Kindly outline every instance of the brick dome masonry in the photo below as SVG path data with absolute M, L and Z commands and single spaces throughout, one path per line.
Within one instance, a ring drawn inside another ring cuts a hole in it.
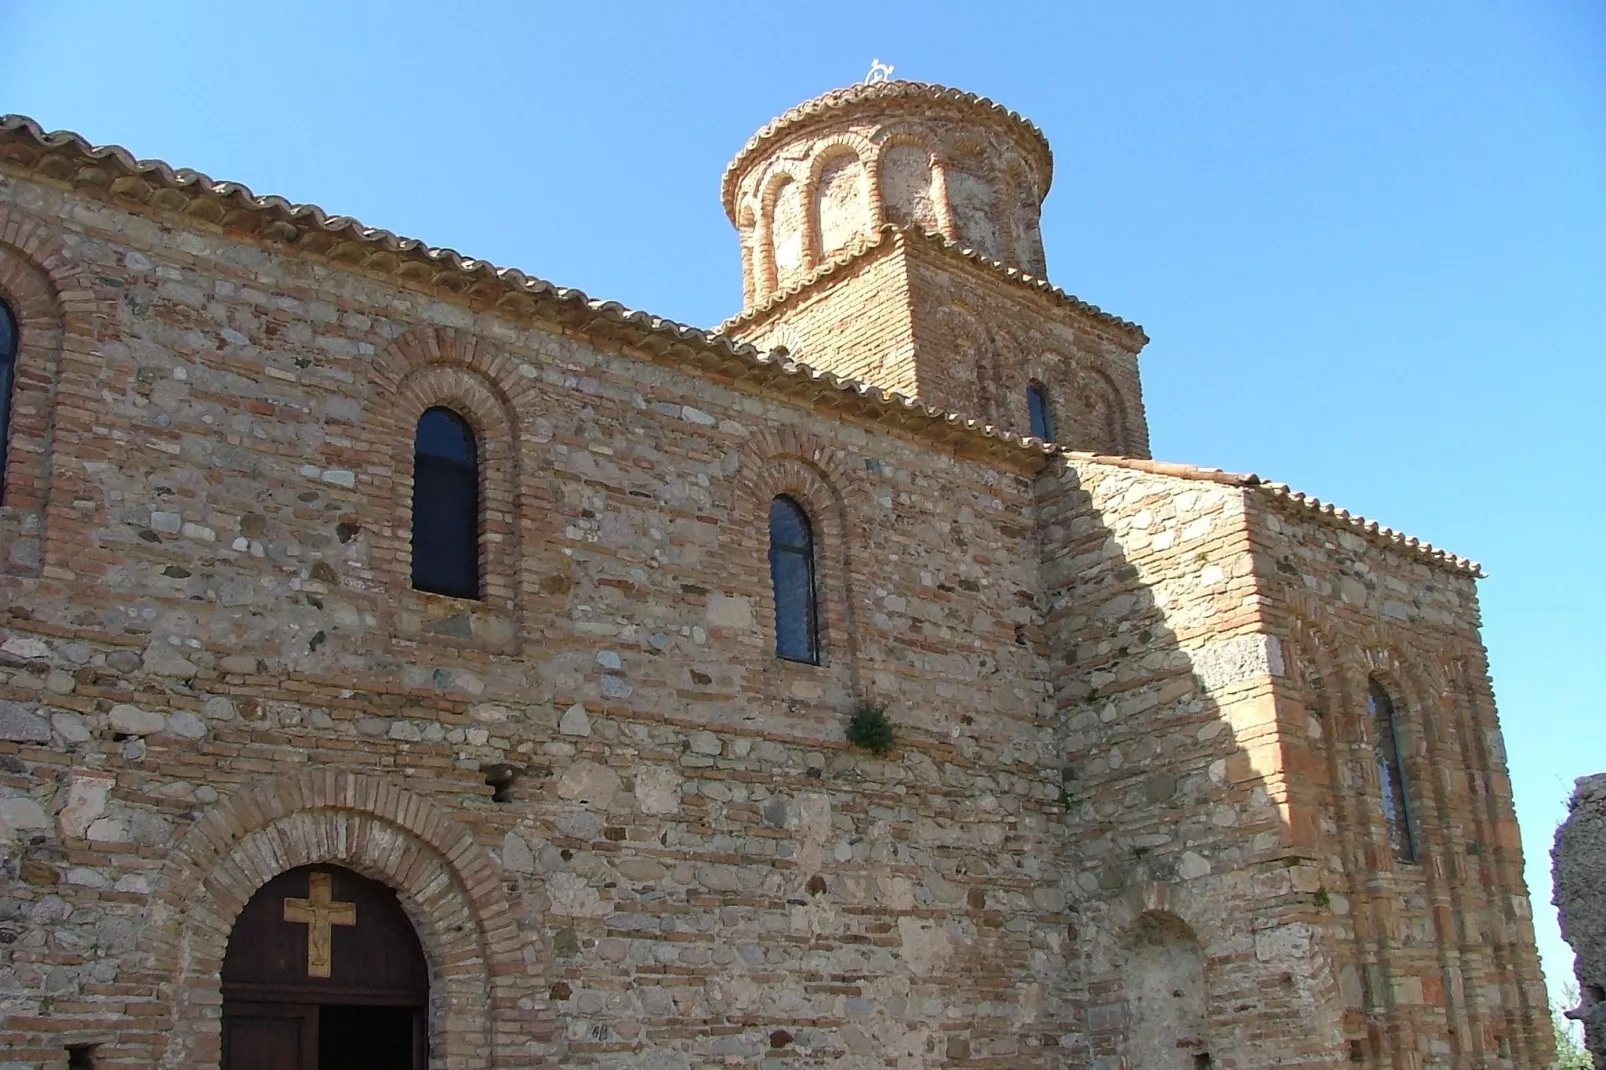
M 1554 1053 L 1470 562 L 1263 478 L 1151 459 L 1138 366 L 1144 331 L 1049 284 L 1038 220 L 1053 164 L 1043 133 L 992 101 L 940 86 L 892 81 L 830 92 L 768 123 L 732 160 L 720 189 L 745 270 L 741 306 L 716 330 L 699 329 L 12 117 L 0 119 L 0 357 L 5 448 L 0 514 L 0 1069 L 304 1070 L 356 1058 L 371 1070 L 833 1068 L 1084 1070 L 1542 1068 Z M 852 746 L 843 733 L 854 713 L 891 721 L 895 746 L 884 756 Z

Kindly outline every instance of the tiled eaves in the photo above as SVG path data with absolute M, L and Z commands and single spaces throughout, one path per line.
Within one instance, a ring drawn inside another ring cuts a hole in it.
M 256 196 L 248 187 L 156 161 L 138 160 L 121 146 L 95 146 L 71 131 L 46 132 L 27 116 L 0 115 L 0 167 L 59 184 L 131 210 L 176 217 L 186 226 L 264 242 L 299 256 L 313 258 L 521 321 L 532 319 L 624 347 L 648 359 L 774 393 L 810 409 L 825 409 L 896 430 L 955 455 L 985 459 L 1025 473 L 1040 469 L 1046 451 L 1042 445 L 912 398 L 812 367 L 781 353 L 764 353 L 750 345 L 608 301 L 594 300 L 583 292 L 393 233 L 276 196 Z
M 1059 455 L 1076 461 L 1249 489 L 1301 519 L 1314 518 L 1357 534 L 1374 544 L 1414 555 L 1430 564 L 1476 578 L 1486 575 L 1479 563 L 1438 548 L 1413 536 L 1395 530 L 1280 483 L 1265 480 L 1253 473 L 1245 474 L 1187 465 L 1066 450 L 1061 450 Z
M 725 333 L 766 319 L 781 308 L 793 304 L 800 295 L 820 289 L 829 280 L 859 266 L 857 261 L 896 246 L 900 243 L 917 241 L 952 258 L 984 267 L 1008 282 L 1045 295 L 1055 302 L 1096 320 L 1103 326 L 1125 336 L 1139 349 L 1150 341 L 1142 327 L 1080 299 L 1047 281 L 951 241 L 937 233 L 887 223 L 869 237 L 857 240 L 835 253 L 803 278 L 768 297 L 762 302 L 723 321 L 715 330 Z
M 935 84 L 901 80 L 889 80 L 871 84 L 858 84 L 830 91 L 795 106 L 762 126 L 737 153 L 727 166 L 721 180 L 721 199 L 729 218 L 735 223 L 735 186 L 750 161 L 783 133 L 791 133 L 828 120 L 838 111 L 872 102 L 895 101 L 942 106 L 990 120 L 1000 121 L 1012 129 L 1036 152 L 1043 183 L 1041 194 L 1046 196 L 1052 179 L 1052 152 L 1045 136 L 1036 125 L 1016 112 L 980 95 Z

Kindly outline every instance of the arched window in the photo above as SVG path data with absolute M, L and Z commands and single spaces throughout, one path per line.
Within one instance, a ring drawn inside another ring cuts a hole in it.
M 1055 435 L 1051 412 L 1045 387 L 1040 382 L 1031 382 L 1027 388 L 1027 400 L 1031 435 L 1046 441 L 1054 441 Z
M 1417 852 L 1416 834 L 1400 754 L 1401 750 L 1396 711 L 1388 692 L 1374 679 L 1369 682 L 1367 701 L 1374 739 L 1374 750 L 1378 768 L 1384 814 L 1391 843 L 1398 861 L 1416 862 Z
M 413 588 L 461 598 L 479 598 L 478 525 L 479 521 L 477 451 L 474 433 L 461 415 L 441 406 L 427 409 L 418 422 L 415 440 L 412 545 Z
M 4 498 L 4 476 L 6 468 L 7 448 L 18 342 L 18 330 L 14 316 L 4 301 L 0 301 L 0 503 Z
M 772 500 L 769 517 L 770 533 L 769 559 L 774 593 L 776 624 L 776 654 L 784 659 L 819 665 L 820 660 L 814 550 L 811 526 L 804 510 L 790 497 L 780 496 Z

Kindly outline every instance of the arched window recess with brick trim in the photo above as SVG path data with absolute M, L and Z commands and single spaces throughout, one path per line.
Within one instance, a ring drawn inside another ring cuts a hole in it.
M 389 593 L 385 606 L 393 633 L 404 642 L 426 641 L 432 646 L 469 646 L 501 652 L 516 650 L 520 623 L 520 501 L 536 488 L 525 485 L 517 443 L 519 425 L 511 399 L 498 383 L 458 356 L 459 349 L 478 360 L 474 343 L 447 339 L 430 361 L 401 372 L 386 386 L 375 416 L 353 436 L 389 460 L 388 471 L 375 473 L 374 486 L 389 493 L 371 503 L 388 521 L 365 526 L 377 577 Z M 457 567 L 445 578 L 428 570 L 445 558 L 415 560 L 415 539 L 444 527 L 448 537 L 444 550 Z M 475 569 L 468 571 L 470 539 Z M 476 520 L 467 521 L 470 498 Z
M 100 371 L 104 360 L 92 354 L 97 342 L 97 325 L 106 314 L 95 287 L 83 279 L 83 269 L 49 227 L 0 204 L 0 303 L 4 304 L 8 320 L 3 439 L 0 462 L 0 574 L 38 576 L 50 554 L 49 510 L 53 430 L 56 417 L 58 383 L 66 368 L 80 377 Z M 95 388 L 81 380 L 77 389 L 92 393 Z M 74 548 L 63 546 L 57 552 L 70 553 Z
M 1410 793 L 1405 777 L 1402 740 L 1396 706 L 1391 693 L 1375 675 L 1368 680 L 1366 701 L 1374 755 L 1377 766 L 1382 810 L 1390 843 L 1397 861 L 1408 863 L 1418 862 L 1419 842 Z
M 836 726 L 838 711 L 861 694 L 857 663 L 858 638 L 854 622 L 855 593 L 866 582 L 858 564 L 861 552 L 856 537 L 876 508 L 855 468 L 863 472 L 866 461 L 790 428 L 773 428 L 747 441 L 733 479 L 732 521 L 721 542 L 729 546 L 732 570 L 730 594 L 752 604 L 751 625 L 766 654 L 761 686 L 767 696 L 785 700 L 794 718 Z M 771 505 L 782 496 L 799 505 L 809 521 L 813 555 L 817 664 L 777 657 L 775 587 L 769 561 Z

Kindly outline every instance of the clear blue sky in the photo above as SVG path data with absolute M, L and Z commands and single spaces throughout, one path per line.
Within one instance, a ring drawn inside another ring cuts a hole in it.
M 1485 563 L 1484 613 L 1548 978 L 1554 987 L 1572 972 L 1550 905 L 1548 845 L 1574 776 L 1606 769 L 1606 701 L 1596 673 L 1606 652 L 1602 408 L 1606 392 L 1606 6 L 1595 0 L 966 4 L 953 3 L 667 4 L 64 3 L 0 0 L 0 109 L 363 220 L 682 321 L 709 326 L 738 308 L 738 246 L 716 197 L 722 166 L 761 123 L 802 99 L 861 78 L 873 56 L 897 65 L 897 75 L 989 94 L 1040 124 L 1056 150 L 1056 178 L 1043 216 L 1050 278 L 1071 292 L 1146 326 L 1144 378 L 1155 456 L 1269 475 Z

